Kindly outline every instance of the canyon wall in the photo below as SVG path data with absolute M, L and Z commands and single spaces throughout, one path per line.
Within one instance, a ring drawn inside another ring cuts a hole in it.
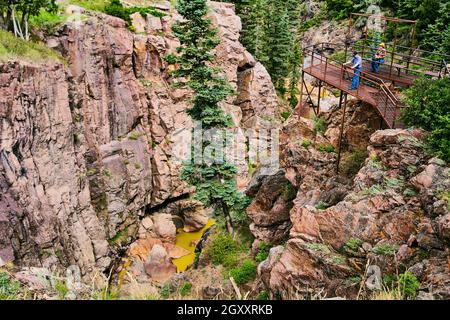
M 106 271 L 120 250 L 117 245 L 119 237 L 127 244 L 135 237 L 139 223 L 147 212 L 188 195 L 191 191 L 179 177 L 180 166 L 179 155 L 173 153 L 173 145 L 189 138 L 191 122 L 185 111 L 188 106 L 189 91 L 173 88 L 169 67 L 163 58 L 180 44 L 171 34 L 171 24 L 181 17 L 169 6 L 164 17 L 133 15 L 134 33 L 126 28 L 123 20 L 70 5 L 69 10 L 82 16 L 81 20 L 72 20 L 59 27 L 54 33 L 42 35 L 48 46 L 61 53 L 66 62 L 33 63 L 21 61 L 10 61 L 0 65 L 0 266 L 9 262 L 21 265 L 52 267 L 78 265 L 86 276 L 98 271 Z M 210 15 L 222 41 L 215 51 L 215 64 L 223 69 L 223 73 L 238 92 L 222 105 L 233 117 L 237 134 L 243 136 L 243 129 L 261 127 L 259 117 L 278 119 L 278 102 L 270 77 L 264 67 L 254 59 L 239 42 L 240 20 L 235 14 L 233 4 L 210 2 Z M 245 184 L 247 169 L 246 163 L 239 163 L 240 176 Z

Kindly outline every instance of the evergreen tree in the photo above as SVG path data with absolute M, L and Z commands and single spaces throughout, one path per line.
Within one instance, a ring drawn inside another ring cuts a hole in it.
M 290 29 L 288 12 L 286 4 L 283 0 L 271 0 L 268 10 L 273 16 L 265 23 L 267 42 L 264 48 L 264 56 L 268 57 L 265 66 L 270 74 L 275 87 L 280 94 L 284 96 L 286 91 L 285 80 L 289 73 L 288 66 L 288 59 L 290 54 L 292 39 L 292 33 Z
M 269 18 L 267 7 L 270 0 L 253 0 L 246 8 L 245 14 L 241 15 L 243 23 L 243 28 L 241 34 L 241 41 L 248 51 L 253 54 L 256 59 L 263 63 L 267 62 L 267 57 L 264 50 L 267 45 L 266 29 L 265 26 Z
M 299 102 L 297 95 L 299 94 L 299 89 L 298 87 L 301 76 L 300 70 L 301 66 L 301 58 L 302 58 L 300 41 L 294 42 L 292 51 L 289 62 L 289 68 L 290 72 L 289 76 L 288 93 L 288 100 L 291 107 L 295 108 Z
M 193 119 L 201 123 L 203 129 L 217 128 L 220 135 L 225 135 L 224 130 L 232 124 L 231 117 L 225 113 L 218 104 L 233 92 L 232 87 L 227 83 L 226 79 L 218 75 L 221 70 L 210 66 L 213 59 L 212 51 L 220 42 L 215 30 L 211 25 L 211 21 L 206 16 L 208 9 L 205 0 L 177 0 L 177 11 L 185 19 L 173 25 L 173 33 L 180 41 L 181 45 L 177 49 L 177 54 L 168 56 L 167 61 L 178 66 L 177 70 L 173 72 L 173 76 L 187 79 L 186 84 L 178 83 L 178 85 L 189 87 L 193 91 L 192 107 L 186 111 Z M 243 210 L 247 200 L 237 192 L 236 179 L 237 169 L 231 164 L 226 162 L 226 157 L 225 153 L 221 156 L 221 160 L 211 164 L 206 163 L 202 157 L 200 162 L 193 151 L 189 160 L 184 163 L 181 175 L 183 179 L 196 188 L 194 198 L 200 201 L 207 207 L 212 207 L 217 210 L 221 210 L 224 215 L 228 232 L 233 233 L 233 225 L 231 214 L 235 211 Z M 211 145 L 213 139 L 202 142 L 201 151 L 202 155 L 207 147 Z

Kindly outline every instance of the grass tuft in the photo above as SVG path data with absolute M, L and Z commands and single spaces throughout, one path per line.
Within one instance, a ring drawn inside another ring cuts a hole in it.
M 22 39 L 15 37 L 13 33 L 2 30 L 0 30 L 0 61 L 16 60 L 18 59 L 25 60 L 31 62 L 64 61 L 62 57 L 55 51 L 45 46 L 44 44 L 32 41 L 26 41 Z

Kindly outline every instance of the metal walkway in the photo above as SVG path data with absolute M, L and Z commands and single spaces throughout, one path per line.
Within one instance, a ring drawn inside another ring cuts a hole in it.
M 387 61 L 380 67 L 380 73 L 375 74 L 370 71 L 370 58 L 375 48 L 365 47 L 356 43 L 341 45 L 326 43 L 321 43 L 303 49 L 304 60 L 311 62 L 303 68 L 303 75 L 308 74 L 322 82 L 373 106 L 378 112 L 388 128 L 399 128 L 403 127 L 398 119 L 403 106 L 395 94 L 394 85 L 399 85 L 405 87 L 411 86 L 415 79 L 421 76 L 427 76 L 435 78 L 445 77 L 450 75 L 449 69 L 444 60 L 436 61 L 404 54 L 399 46 L 393 48 L 387 52 Z M 354 71 L 344 65 L 343 61 L 349 59 L 349 54 L 354 50 L 358 51 L 364 58 L 363 69 L 358 90 L 349 90 Z M 320 91 L 319 93 L 318 109 L 320 109 Z M 303 95 L 304 77 L 302 83 L 302 97 Z M 341 60 L 335 57 L 341 55 Z M 310 93 L 306 90 L 311 101 Z M 316 114 L 321 110 L 315 110 Z M 319 92 L 321 87 L 319 84 Z

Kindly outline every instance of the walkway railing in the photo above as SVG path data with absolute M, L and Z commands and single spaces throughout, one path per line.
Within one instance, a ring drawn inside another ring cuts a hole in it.
M 344 44 L 319 43 L 315 45 L 309 46 L 303 49 L 303 53 L 304 59 L 310 57 L 310 64 L 308 67 L 312 71 L 321 73 L 319 79 L 323 81 L 339 88 L 345 88 L 349 85 L 349 81 L 355 72 L 345 65 L 342 61 L 332 57 L 334 53 L 344 50 L 349 47 Z M 396 117 L 400 114 L 402 106 L 400 102 L 387 84 L 382 79 L 375 76 L 362 73 L 360 77 L 360 84 L 357 90 L 348 91 L 350 94 L 373 105 L 378 111 L 388 126 L 393 129 L 396 125 Z M 337 83 L 329 83 L 333 80 L 339 79 Z M 348 81 L 344 78 L 348 76 Z
M 381 71 L 383 71 L 391 76 L 403 77 L 407 77 L 410 75 L 415 77 L 424 76 L 430 76 L 436 78 L 441 78 L 449 75 L 443 73 L 443 68 L 442 61 L 450 60 L 450 56 L 442 54 L 438 54 L 423 50 L 387 43 L 386 46 L 386 54 L 385 63 L 381 65 Z M 362 56 L 365 61 L 371 61 L 373 56 L 378 48 L 369 46 L 368 46 L 364 40 L 348 43 L 347 42 L 345 50 L 347 59 L 353 50 L 356 50 Z M 436 56 L 435 60 L 430 58 L 430 56 Z

